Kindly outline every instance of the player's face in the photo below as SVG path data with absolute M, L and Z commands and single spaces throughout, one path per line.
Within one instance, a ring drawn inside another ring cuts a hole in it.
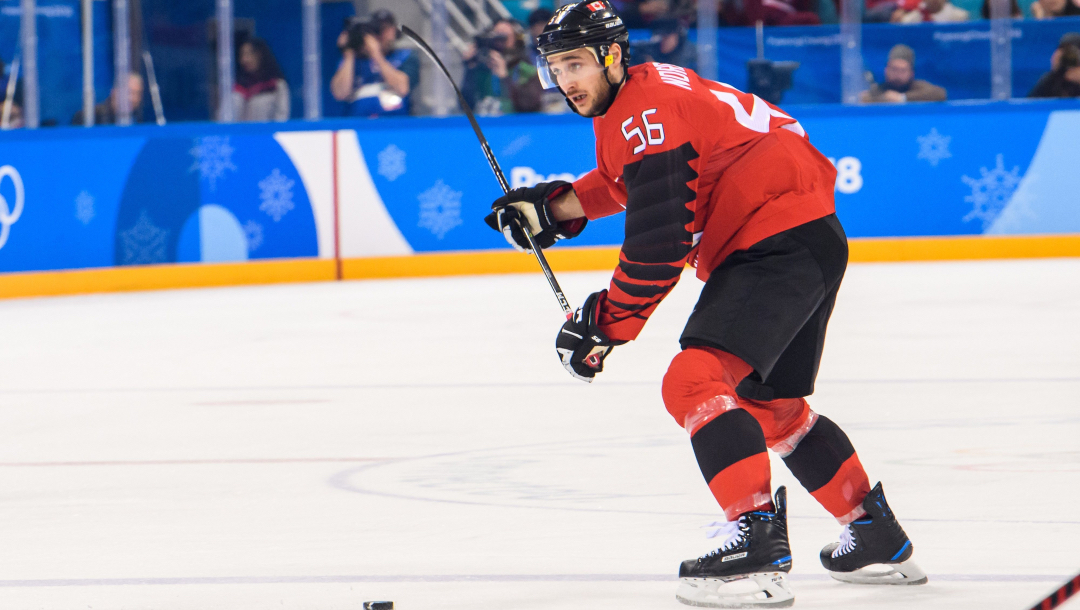
M 607 98 L 610 85 L 605 77 L 603 68 L 599 63 L 595 55 L 589 49 L 580 49 L 551 57 L 548 61 L 551 74 L 562 91 L 583 117 L 595 116 L 595 109 L 602 105 Z

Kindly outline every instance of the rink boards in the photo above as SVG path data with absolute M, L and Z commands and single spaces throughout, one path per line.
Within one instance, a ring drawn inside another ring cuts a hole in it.
M 163 127 L 72 129 L 3 134 L 0 143 L 0 296 L 344 278 L 533 271 L 535 262 L 514 252 L 480 220 L 501 192 L 465 119 L 392 119 L 268 125 L 189 124 Z M 787 108 L 805 127 L 813 143 L 837 165 L 836 208 L 853 242 L 853 260 L 919 260 L 1080 255 L 1080 172 L 1074 171 L 1075 142 L 1080 141 L 1080 104 L 1073 102 L 909 105 L 905 107 L 794 106 Z M 513 187 L 554 179 L 572 180 L 596 165 L 591 123 L 576 116 L 531 115 L 483 120 L 483 128 Z M 593 222 L 581 237 L 550 252 L 555 269 L 604 269 L 613 265 L 622 235 L 622 216 Z

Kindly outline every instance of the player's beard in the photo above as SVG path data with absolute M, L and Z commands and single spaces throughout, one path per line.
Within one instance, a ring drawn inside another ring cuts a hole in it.
M 586 109 L 578 109 L 578 113 L 582 116 L 588 118 L 593 118 L 599 116 L 605 112 L 607 107 L 611 105 L 605 102 L 610 99 L 613 87 L 609 81 L 606 72 L 601 80 L 600 87 L 589 95 L 590 106 Z
M 593 118 L 605 114 L 612 104 L 621 84 L 613 84 L 609 79 L 609 72 L 605 68 L 601 82 L 597 90 L 588 92 L 588 96 L 587 100 L 591 101 L 590 106 L 585 109 L 579 108 L 573 101 L 567 100 L 572 109 L 580 115 L 587 118 Z

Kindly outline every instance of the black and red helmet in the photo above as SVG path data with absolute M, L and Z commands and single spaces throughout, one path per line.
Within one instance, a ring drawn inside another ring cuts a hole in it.
M 598 60 L 603 64 L 611 45 L 618 42 L 623 51 L 623 63 L 629 66 L 628 30 L 608 0 L 587 0 L 559 8 L 548 22 L 544 30 L 537 39 L 539 55 L 545 57 L 582 48 L 591 48 L 596 51 Z

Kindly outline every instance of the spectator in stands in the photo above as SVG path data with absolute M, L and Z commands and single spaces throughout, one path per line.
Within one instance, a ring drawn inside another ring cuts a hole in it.
M 1010 0 L 1010 17 L 1014 19 L 1020 19 L 1024 18 L 1023 11 L 1016 0 Z M 994 0 L 983 0 L 983 1 L 980 13 L 983 19 L 991 19 L 991 4 Z
M 817 25 L 821 23 L 820 18 L 814 10 L 815 0 L 723 0 L 721 6 L 721 15 L 726 25 L 741 26 L 753 26 L 759 21 L 768 26 L 809 25 Z
M 1080 97 L 1080 33 L 1068 33 L 1062 37 L 1058 47 L 1051 56 L 1051 71 L 1043 75 L 1039 80 L 1028 96 L 1034 98 L 1047 98 Z
M 947 97 L 946 90 L 927 81 L 914 78 L 915 53 L 908 45 L 899 44 L 891 48 L 885 70 L 885 83 L 881 84 L 874 83 L 869 90 L 862 92 L 860 100 L 865 103 L 899 103 L 923 101 L 944 101 Z
M 671 0 L 611 0 L 611 4 L 614 6 L 627 28 L 632 29 L 639 29 L 651 27 L 652 22 L 670 14 L 675 3 Z
M 883 23 L 891 21 L 894 14 L 898 11 L 900 0 L 865 0 L 865 4 L 863 18 L 863 22 L 874 23 Z
M 2 120 L 3 116 L 0 116 L 0 127 L 7 129 L 20 129 L 24 127 L 23 109 L 22 106 L 21 91 L 18 91 L 9 102 L 5 96 L 3 105 L 0 105 L 0 115 L 6 108 L 8 115 L 5 124 Z
M 345 115 L 370 117 L 409 114 L 411 106 L 411 94 L 419 82 L 420 69 L 419 58 L 412 49 L 395 49 L 399 34 L 395 16 L 387 10 L 378 10 L 366 20 L 356 20 L 339 35 L 338 44 L 343 58 L 329 85 L 334 98 L 347 104 Z
M 1047 19 L 1065 16 L 1071 16 L 1080 15 L 1080 0 L 1036 0 L 1030 8 L 1033 17 L 1037 19 Z
M 10 107 L 9 115 L 7 121 L 7 125 L 6 129 L 20 129 L 25 126 L 23 116 L 22 106 L 18 103 L 13 101 Z
M 504 18 L 495 23 L 489 30 L 478 36 L 463 55 L 466 68 L 462 89 L 462 93 L 477 115 L 488 116 L 527 112 L 538 112 L 541 108 L 541 95 L 543 88 L 537 76 L 536 66 L 526 60 L 526 32 L 518 22 Z
M 94 107 L 94 125 L 114 125 L 117 121 L 119 95 L 125 94 L 114 87 L 107 99 Z M 142 105 L 145 87 L 142 77 L 136 73 L 130 73 L 128 80 L 128 92 L 133 122 L 138 123 L 143 122 Z M 74 116 L 71 122 L 72 125 L 84 125 L 84 111 L 80 109 Z
M 969 21 L 970 17 L 969 12 L 954 5 L 948 0 L 901 0 L 891 20 L 894 23 L 906 24 L 927 22 L 946 23 Z
M 268 44 L 260 38 L 251 38 L 241 43 L 238 54 L 236 82 L 233 91 L 234 116 L 236 121 L 247 122 L 256 122 L 285 121 L 290 118 L 291 108 L 290 92 L 282 71 Z
M 22 99 L 21 82 L 17 82 L 15 90 L 9 101 L 7 97 L 7 87 L 9 83 L 10 75 L 9 66 L 6 66 L 2 60 L 0 60 L 0 72 L 3 76 L 0 82 L 0 116 L 0 128 L 9 129 L 17 129 L 23 127 Z M 2 113 L 6 110 L 8 115 L 5 122 L 3 121 Z
M 654 62 L 675 65 L 696 70 L 697 47 L 688 42 L 686 28 L 678 20 L 671 18 L 655 21 L 652 38 L 648 42 L 642 43 L 631 43 L 631 59 L 635 65 L 643 63 Z
M 553 16 L 553 11 L 539 7 L 527 16 L 528 32 L 526 51 L 529 63 L 534 63 L 538 55 L 537 46 L 537 39 L 540 35 L 548 22 Z

